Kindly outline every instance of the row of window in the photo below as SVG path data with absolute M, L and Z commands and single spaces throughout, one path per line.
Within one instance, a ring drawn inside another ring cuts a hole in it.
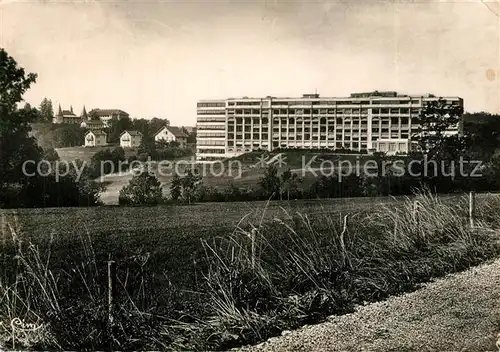
M 224 154 L 225 152 L 225 150 L 223 149 L 197 149 L 197 153 L 204 154 Z
M 197 113 L 197 115 L 224 115 L 226 114 L 225 110 L 198 110 Z
M 228 134 L 228 140 L 240 139 L 239 140 L 243 139 L 242 137 L 246 137 L 244 139 L 251 140 L 252 138 L 252 134 L 238 135 L 235 136 L 234 134 Z M 269 135 L 268 133 L 260 135 L 258 134 L 253 134 L 253 139 L 256 140 L 267 140 Z
M 361 128 L 346 126 L 343 128 L 336 128 L 333 126 L 329 126 L 327 129 L 324 125 L 319 128 L 317 126 L 312 128 L 310 127 L 300 128 L 302 127 L 292 128 L 288 128 L 282 127 L 281 129 L 276 127 L 272 129 L 272 132 L 275 133 L 289 134 L 307 132 L 320 132 L 324 133 L 328 132 L 332 133 L 336 131 L 340 133 L 342 131 L 348 132 L 353 131 L 366 131 L 368 130 L 367 126 L 362 126 Z M 382 124 L 382 126 L 372 126 L 371 131 L 376 132 L 380 131 L 385 132 L 389 131 L 394 132 L 414 130 L 418 130 L 419 126 L 412 126 L 412 129 L 407 125 L 400 128 L 392 126 L 390 129 L 388 125 Z M 252 133 L 267 132 L 270 130 L 267 128 L 262 129 L 254 127 L 253 129 L 249 128 L 243 130 L 241 126 L 235 128 L 233 127 L 228 127 L 228 132 L 232 133 L 236 132 L 237 134 L 248 133 Z M 215 133 L 222 134 L 219 132 L 212 132 Z M 200 133 L 198 136 L 202 136 Z
M 243 101 L 239 101 L 233 102 L 235 101 L 229 101 L 228 105 L 231 106 L 235 106 L 233 105 L 240 106 L 260 106 L 261 104 L 261 102 L 259 101 L 255 102 Z
M 355 139 L 360 138 L 365 141 L 368 137 L 366 133 L 344 131 L 344 133 L 331 134 L 312 132 L 294 135 L 284 134 L 272 134 L 273 139 L 290 140 L 318 140 L 316 139 L 325 140 L 334 140 L 351 139 L 351 137 Z M 380 135 L 380 139 L 407 139 L 411 135 L 407 132 L 405 133 L 383 132 L 381 133 L 375 133 L 371 135 L 371 140 L 378 140 Z M 252 140 L 259 141 L 257 140 L 267 141 L 269 134 L 249 134 L 241 135 L 228 134 L 228 141 L 235 140 Z
M 208 132 L 202 131 L 197 133 L 197 137 L 203 138 L 204 137 L 225 137 L 225 133 L 224 131 L 220 132 Z
M 290 124 L 288 125 L 294 125 L 295 123 L 299 123 L 327 124 L 325 123 L 333 124 L 336 122 L 337 124 L 348 123 L 352 122 L 357 123 L 361 122 L 363 124 L 368 122 L 368 118 L 345 117 L 331 118 L 327 118 L 323 117 L 319 119 L 298 118 L 278 119 L 277 118 L 273 119 L 273 124 L 276 125 L 280 123 L 280 121 L 282 125 Z M 393 116 L 385 118 L 376 117 L 372 119 L 372 123 L 378 123 L 379 121 L 386 122 L 390 122 L 397 125 L 399 120 L 402 124 L 409 124 L 409 117 L 405 116 L 397 117 Z M 237 125 L 242 125 L 244 121 L 246 126 L 251 126 L 252 122 L 254 126 L 261 124 L 260 119 L 256 118 L 247 118 L 249 119 L 241 118 L 236 118 L 234 119 L 229 119 L 227 123 L 230 125 L 239 124 Z M 262 119 L 262 125 L 267 125 L 269 120 L 266 118 Z
M 225 141 L 223 140 L 197 140 L 197 146 L 204 146 L 202 145 L 211 146 L 223 146 L 225 145 Z
M 301 136 L 298 136 L 298 138 L 295 138 L 291 137 L 287 139 L 283 139 L 273 138 L 274 142 L 275 140 L 288 141 L 297 141 L 301 142 L 312 141 L 328 141 L 333 142 L 336 140 L 342 140 L 349 141 L 353 140 L 358 141 L 367 141 L 367 137 L 351 136 L 344 136 L 344 138 L 340 137 L 335 139 L 331 138 L 326 138 L 326 136 L 317 136 L 313 136 L 313 138 L 303 138 L 302 140 Z
M 226 126 L 224 125 L 197 125 L 197 131 L 208 130 L 225 130 L 226 128 Z
M 285 115 L 296 114 L 300 115 L 303 114 L 307 115 L 314 114 L 312 115 L 323 114 L 368 114 L 369 109 L 365 108 L 364 109 L 348 108 L 341 109 L 337 108 L 338 109 L 273 109 L 272 111 L 274 115 Z M 420 114 L 420 109 L 416 108 L 373 108 L 371 113 L 378 114 L 410 114 L 408 113 L 416 114 Z M 227 113 L 231 115 L 233 114 L 256 115 L 260 115 L 262 110 L 260 109 L 229 109 Z M 198 115 L 211 113 L 215 112 L 208 110 L 198 110 Z
M 236 130 L 238 132 L 242 132 L 243 130 L 243 126 L 241 125 L 236 126 L 236 129 L 233 124 L 230 127 L 229 125 L 227 130 L 230 132 L 232 132 Z M 263 131 L 267 131 L 270 129 L 266 126 L 261 128 L 258 126 L 254 126 L 253 129 L 253 131 L 258 131 L 262 130 Z M 249 131 L 252 130 L 251 126 L 245 126 L 245 131 Z
M 389 142 L 391 143 L 383 142 L 379 142 L 377 150 L 384 152 L 387 151 L 394 151 L 392 152 L 399 151 L 407 151 L 408 147 L 407 143 L 403 143 Z
M 369 124 L 365 121 L 351 121 L 343 121 L 337 121 L 337 123 L 333 122 L 329 124 L 321 123 L 293 124 L 295 123 L 281 123 L 281 125 L 277 123 L 273 124 L 273 130 L 279 131 L 280 127 L 282 131 L 290 131 L 303 129 L 316 128 L 331 130 L 335 128 L 357 128 L 366 129 Z M 372 124 L 372 128 L 379 128 L 379 126 L 385 127 L 391 125 L 392 128 L 401 128 L 418 127 L 418 124 L 410 124 L 408 120 L 402 119 L 400 122 L 396 121 L 374 121 Z M 246 124 L 245 125 L 239 124 L 228 124 L 227 129 L 229 131 L 238 130 L 236 131 L 249 130 L 267 130 L 269 125 L 263 125 L 261 126 L 257 124 L 252 125 Z
M 197 157 L 197 160 L 200 161 L 216 161 L 221 160 L 221 157 L 219 156 L 205 156 L 207 157 L 203 156 L 205 157 Z
M 197 120 L 199 122 L 225 122 L 225 116 L 215 116 L 211 117 L 198 117 Z
M 198 102 L 197 105 L 198 108 L 211 107 L 220 107 L 225 108 L 226 105 L 225 102 Z
M 337 142 L 335 143 L 329 144 L 328 147 L 336 149 L 343 149 L 341 148 L 348 149 L 356 150 L 363 149 L 367 149 L 367 144 L 365 143 L 353 142 Z M 277 148 L 279 147 L 286 148 L 290 146 L 295 146 L 295 144 L 293 143 L 281 143 L 281 145 L 279 141 L 273 141 L 273 148 Z M 309 146 L 307 147 L 312 148 L 320 146 L 325 146 L 329 143 L 320 143 L 316 141 L 311 141 Z
M 330 135 L 314 133 L 312 135 L 311 133 L 292 135 L 285 135 L 273 134 L 273 140 L 305 140 L 303 141 L 312 140 L 331 140 L 356 139 L 367 140 L 367 135 L 363 134 L 347 132 L 343 134 Z M 245 136 L 241 135 L 228 135 L 228 143 L 232 141 L 244 140 L 265 141 L 268 139 L 268 134 L 264 134 L 261 136 L 257 134 L 245 134 Z M 404 139 L 409 138 L 409 133 L 404 133 L 400 134 L 396 133 L 388 134 L 390 133 L 382 133 L 380 138 L 385 139 L 383 138 Z M 372 140 L 376 140 L 379 138 L 378 134 L 376 135 L 372 135 Z
M 299 105 L 324 106 L 347 105 L 370 105 L 370 100 L 343 100 L 345 101 L 339 100 L 289 100 L 287 101 L 272 101 L 273 105 L 289 105 L 287 106 Z
M 329 145 L 328 148 L 337 149 L 352 149 L 357 150 L 368 149 L 366 144 L 353 143 L 352 145 L 348 143 L 346 144 L 338 143 L 335 145 Z M 260 145 L 254 144 L 253 146 L 249 145 L 241 146 L 241 145 L 234 148 L 229 148 L 228 151 L 231 152 L 249 152 L 255 150 L 262 149 Z M 298 146 L 292 145 L 292 146 L 301 148 L 305 149 L 309 149 L 316 148 L 320 146 L 319 144 L 311 144 L 306 146 L 304 145 L 296 145 Z M 218 160 L 215 158 L 205 157 L 207 158 L 199 158 L 199 160 Z M 280 143 L 277 143 L 272 146 L 276 148 L 280 147 Z M 281 148 L 286 148 L 289 146 L 286 144 L 281 144 Z

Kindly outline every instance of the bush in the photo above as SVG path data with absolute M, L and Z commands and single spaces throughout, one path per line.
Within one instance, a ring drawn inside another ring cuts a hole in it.
M 151 175 L 147 172 L 141 172 L 140 174 L 133 177 L 129 184 L 121 189 L 119 195 L 119 205 L 157 205 L 164 202 L 164 198 L 162 192 L 162 187 L 155 175 Z
M 105 189 L 104 185 L 93 181 L 88 169 L 84 168 L 78 179 L 74 164 L 69 164 L 70 169 L 68 174 L 64 175 L 67 171 L 63 165 L 59 165 L 61 169 L 59 175 L 55 175 L 55 170 L 46 176 L 36 175 L 28 179 L 29 182 L 22 186 L 9 185 L 0 191 L 0 207 L 5 208 L 64 207 L 87 206 L 92 206 L 101 205 L 100 195 Z M 81 169 L 82 165 L 77 163 L 77 168 Z
M 110 149 L 101 150 L 94 154 L 91 159 L 90 166 L 90 171 L 91 175 L 95 178 L 109 174 L 119 172 L 125 171 L 128 167 L 129 163 L 124 163 L 127 159 L 124 151 L 122 147 L 118 147 L 112 150 Z M 102 163 L 102 169 L 100 168 Z
M 51 162 L 56 161 L 60 159 L 58 154 L 56 150 L 53 148 L 48 148 L 43 150 L 43 159 L 44 159 Z

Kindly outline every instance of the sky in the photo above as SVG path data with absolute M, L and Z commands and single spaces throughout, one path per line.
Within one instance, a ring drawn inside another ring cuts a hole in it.
M 497 0 L 430 0 L 256 1 L 188 1 L 42 1 L 0 0 L 0 45 L 28 71 L 38 73 L 37 83 L 25 94 L 25 100 L 36 107 L 45 96 L 52 100 L 56 109 L 59 103 L 65 110 L 72 104 L 75 113 L 80 113 L 84 104 L 88 108 L 112 108 L 125 110 L 135 118 L 167 117 L 173 125 L 195 126 L 196 121 L 196 101 L 204 99 L 250 96 L 299 96 L 317 91 L 321 96 L 348 96 L 353 92 L 393 90 L 406 94 L 434 94 L 438 96 L 459 96 L 463 98 L 466 111 L 484 111 L 500 113 L 500 6 Z

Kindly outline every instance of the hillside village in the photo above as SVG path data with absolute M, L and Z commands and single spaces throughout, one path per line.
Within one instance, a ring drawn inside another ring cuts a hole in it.
M 52 101 L 44 99 L 39 109 L 28 107 L 40 115 L 32 125 L 33 130 L 32 134 L 36 137 L 40 145 L 56 148 L 72 147 L 79 148 L 106 147 L 139 148 L 144 138 L 158 144 L 166 145 L 171 144 L 181 148 L 194 148 L 196 128 L 187 126 L 171 126 L 169 120 L 165 118 L 140 119 L 131 117 L 126 111 L 119 109 L 107 109 L 95 108 L 88 111 L 84 105 L 79 115 L 75 112 L 72 106 L 65 110 L 59 104 L 56 112 L 52 111 Z M 59 143 L 58 134 L 62 137 Z M 43 138 L 45 134 L 49 138 Z

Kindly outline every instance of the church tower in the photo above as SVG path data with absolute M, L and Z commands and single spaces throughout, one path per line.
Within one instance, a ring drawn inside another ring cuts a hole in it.
M 85 105 L 84 104 L 83 109 L 81 115 L 81 119 L 84 120 L 88 120 L 88 115 L 86 111 Z

